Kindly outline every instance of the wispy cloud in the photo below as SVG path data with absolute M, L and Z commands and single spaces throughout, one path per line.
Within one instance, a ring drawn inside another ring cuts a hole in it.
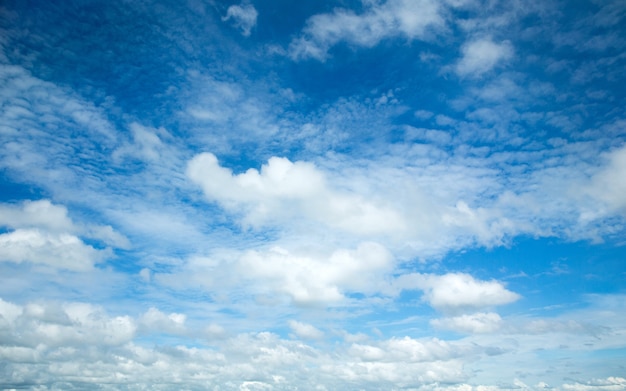
M 428 36 L 431 31 L 443 27 L 444 20 L 441 14 L 441 4 L 430 0 L 411 1 L 399 0 L 392 0 L 382 3 L 364 2 L 364 12 L 358 14 L 351 10 L 338 8 L 331 13 L 318 14 L 308 19 L 302 35 L 292 41 L 289 47 L 289 56 L 295 60 L 311 58 L 324 61 L 327 57 L 329 49 L 335 45 L 342 42 L 359 47 L 372 47 L 385 38 L 399 37 L 410 40 L 417 39 L 422 39 Z

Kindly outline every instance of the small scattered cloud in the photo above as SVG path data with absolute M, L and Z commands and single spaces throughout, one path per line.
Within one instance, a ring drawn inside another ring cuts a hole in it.
M 235 27 L 239 28 L 243 36 L 250 36 L 252 29 L 256 26 L 258 13 L 253 4 L 243 3 L 239 5 L 231 5 L 227 10 L 226 16 L 221 19 L 224 21 L 231 21 Z
M 455 70 L 457 74 L 462 77 L 479 77 L 495 68 L 499 64 L 504 61 L 510 59 L 513 55 L 513 48 L 509 41 L 505 41 L 498 43 L 494 42 L 491 38 L 482 38 L 467 42 L 461 49 L 462 57 L 457 64 Z

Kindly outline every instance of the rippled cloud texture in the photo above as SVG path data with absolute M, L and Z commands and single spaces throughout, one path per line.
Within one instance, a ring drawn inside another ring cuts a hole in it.
M 351 0 L 347 1 L 6 1 L 0 6 L 0 390 L 445 390 L 456 391 L 543 390 L 626 391 L 626 94 L 626 3 L 620 1 Z

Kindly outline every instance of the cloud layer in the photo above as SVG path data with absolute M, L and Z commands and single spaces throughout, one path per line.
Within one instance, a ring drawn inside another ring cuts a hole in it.
M 0 349 L 0 389 L 311 390 L 625 390 L 622 353 L 626 347 L 623 246 L 626 229 L 626 106 L 622 87 L 626 79 L 626 9 L 620 1 L 544 2 L 389 0 L 293 2 L 96 1 L 85 3 L 3 3 L 0 7 Z

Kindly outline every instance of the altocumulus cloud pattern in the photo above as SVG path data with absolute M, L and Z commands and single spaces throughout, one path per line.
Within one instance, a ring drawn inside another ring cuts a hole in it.
M 238 0 L 73 0 L 63 1 L 7 0 L 0 3 L 0 390 L 367 390 L 488 391 L 511 390 L 626 391 L 626 2 L 618 0 L 338 0 L 334 1 Z

